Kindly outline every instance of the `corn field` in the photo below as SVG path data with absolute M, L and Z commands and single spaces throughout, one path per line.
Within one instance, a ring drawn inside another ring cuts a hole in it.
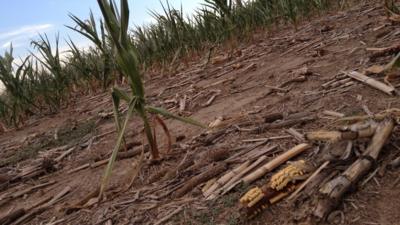
M 76 96 L 107 90 L 116 83 L 120 83 L 123 77 L 129 78 L 131 89 L 141 96 L 141 85 L 137 79 L 132 79 L 126 71 L 134 70 L 136 74 L 144 75 L 140 72 L 152 65 L 166 65 L 172 61 L 185 56 L 191 51 L 201 51 L 206 50 L 207 46 L 217 45 L 231 38 L 243 39 L 257 28 L 266 29 L 288 23 L 292 24 L 296 28 L 300 21 L 335 7 L 342 7 L 347 1 L 313 0 L 255 0 L 251 1 L 213 0 L 207 0 L 197 9 L 193 15 L 185 16 L 183 10 L 174 8 L 167 2 L 163 3 L 163 13 L 150 11 L 156 22 L 142 27 L 129 28 L 126 24 L 118 29 L 126 29 L 126 39 L 122 45 L 116 43 L 118 38 L 113 27 L 118 21 L 122 22 L 123 15 L 115 14 L 113 18 L 110 13 L 117 8 L 113 1 L 99 0 L 99 4 L 106 5 L 108 19 L 113 21 L 96 20 L 90 11 L 88 19 L 82 19 L 70 14 L 71 21 L 75 23 L 68 27 L 89 39 L 94 45 L 88 49 L 84 50 L 78 48 L 72 40 L 66 41 L 69 47 L 69 53 L 66 57 L 62 57 L 59 49 L 59 36 L 55 37 L 54 41 L 45 34 L 40 35 L 39 40 L 32 40 L 31 45 L 36 51 L 18 62 L 14 59 L 12 45 L 0 58 L 0 80 L 4 86 L 0 99 L 0 121 L 9 126 L 21 126 L 26 119 L 33 115 L 43 115 L 56 112 L 68 105 L 69 101 Z M 134 49 L 131 59 L 135 60 L 134 68 L 124 68 L 125 49 L 130 49 Z M 118 97 L 126 100 L 137 107 L 140 98 L 135 99 L 122 95 Z M 146 108 L 141 108 L 139 115 L 146 117 L 143 113 Z

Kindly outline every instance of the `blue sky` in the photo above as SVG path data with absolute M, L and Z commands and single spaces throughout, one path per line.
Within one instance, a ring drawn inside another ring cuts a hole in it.
M 6 51 L 12 42 L 15 56 L 24 56 L 31 50 L 30 43 L 30 39 L 37 39 L 39 33 L 47 33 L 50 39 L 54 40 L 55 35 L 59 32 L 60 36 L 60 49 L 65 51 L 66 47 L 64 40 L 70 37 L 78 46 L 85 47 L 90 43 L 78 34 L 65 27 L 65 25 L 74 25 L 68 14 L 71 13 L 82 19 L 88 18 L 89 10 L 92 10 L 96 18 L 100 18 L 101 15 L 96 0 L 2 0 L 0 3 L 0 56 Z M 131 17 L 131 24 L 140 25 L 151 21 L 151 17 L 148 10 L 154 10 L 158 12 L 162 12 L 161 4 L 159 0 L 129 0 Z M 200 5 L 201 0 L 169 0 L 169 3 L 176 8 L 180 8 L 182 3 L 185 14 L 189 14 Z M 165 4 L 165 0 L 161 1 Z

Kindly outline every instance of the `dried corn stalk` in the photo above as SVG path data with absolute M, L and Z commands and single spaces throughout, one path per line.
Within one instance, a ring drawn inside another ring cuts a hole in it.
M 353 122 L 351 123 L 369 120 L 372 120 L 376 122 L 380 122 L 384 120 L 389 117 L 395 118 L 397 121 L 400 117 L 400 109 L 398 108 L 391 108 L 386 110 L 385 110 L 376 114 L 370 115 L 366 115 L 354 116 L 346 117 L 338 119 L 338 122 L 346 122 L 348 123 Z
M 355 140 L 359 138 L 362 138 L 371 137 L 374 133 L 377 127 L 373 126 L 369 126 L 369 127 L 362 129 L 358 131 L 324 131 L 310 132 L 306 134 L 306 139 L 312 141 L 323 141 L 336 142 L 346 140 Z
M 389 95 L 394 95 L 395 91 L 394 87 L 389 86 L 385 84 L 367 76 L 361 73 L 355 71 L 351 71 L 353 72 L 348 73 L 348 76 L 359 81 L 369 85 L 370 86 L 382 91 Z
M 256 180 L 260 178 L 267 173 L 270 172 L 285 162 L 294 157 L 298 155 L 311 147 L 309 144 L 304 143 L 296 146 L 272 160 L 258 169 L 254 172 L 243 178 L 243 182 L 246 184 L 249 184 Z
M 186 183 L 183 187 L 177 190 L 173 195 L 173 197 L 178 198 L 183 196 L 194 188 L 202 183 L 206 182 L 219 174 L 223 173 L 227 168 L 227 164 L 225 163 L 221 163 L 219 164 L 213 165 L 208 169 L 204 172 L 194 177 L 193 177 L 188 181 Z
M 217 198 L 219 194 L 220 195 L 223 195 L 231 190 L 237 185 L 242 182 L 242 177 L 252 170 L 258 166 L 264 161 L 268 158 L 266 156 L 262 156 L 254 162 L 249 166 L 240 171 L 236 174 L 226 183 L 223 186 L 212 193 L 207 197 L 207 200 L 211 200 Z
M 220 188 L 224 185 L 236 175 L 240 173 L 240 172 L 244 170 L 250 165 L 250 161 L 247 161 L 245 162 L 236 168 L 230 171 L 220 178 L 209 188 L 202 194 L 207 198 L 214 192 L 219 188 Z
M 371 168 L 376 160 L 377 160 L 381 150 L 384 145 L 389 138 L 392 132 L 394 127 L 394 123 L 392 119 L 388 119 L 380 123 L 372 139 L 370 144 L 362 156 L 355 162 L 345 171 L 340 175 L 327 183 L 322 187 L 320 191 L 321 197 L 313 214 L 318 218 L 325 219 L 331 211 L 335 208 L 347 191 L 357 183 Z

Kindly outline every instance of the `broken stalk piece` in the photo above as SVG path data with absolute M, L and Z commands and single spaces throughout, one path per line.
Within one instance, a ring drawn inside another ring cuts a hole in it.
M 376 128 L 375 124 L 365 128 L 357 131 L 350 131 L 352 130 L 344 131 L 322 131 L 310 132 L 305 135 L 306 139 L 310 141 L 323 141 L 336 142 L 346 140 L 355 140 L 359 138 L 364 138 L 371 137 L 375 132 Z
M 340 175 L 328 182 L 320 189 L 320 193 L 321 197 L 313 214 L 317 218 L 324 220 L 329 214 L 339 203 L 342 198 L 349 190 L 352 187 L 370 170 L 378 158 L 381 151 L 386 142 L 389 138 L 394 128 L 394 123 L 393 119 L 386 119 L 385 121 L 381 122 L 378 126 L 369 146 L 365 151 L 364 154 Z
M 347 74 L 347 75 L 352 78 L 357 80 L 370 86 L 383 92 L 384 92 L 389 95 L 394 95 L 395 91 L 395 88 L 387 85 L 374 79 L 367 76 L 361 73 L 354 71 L 351 72 Z
M 254 172 L 250 174 L 243 178 L 243 182 L 246 184 L 249 184 L 265 175 L 266 173 L 270 172 L 288 160 L 298 155 L 311 147 L 309 144 L 303 143 L 296 146 L 272 160 L 258 169 Z
M 304 160 L 298 160 L 300 161 L 293 162 L 283 169 L 278 172 L 272 176 L 270 181 L 265 185 L 261 187 L 257 187 L 253 188 L 246 193 L 240 200 L 241 206 L 247 218 L 252 218 L 265 209 L 270 205 L 274 204 L 286 197 L 295 190 L 300 181 L 306 179 L 309 173 L 309 167 Z

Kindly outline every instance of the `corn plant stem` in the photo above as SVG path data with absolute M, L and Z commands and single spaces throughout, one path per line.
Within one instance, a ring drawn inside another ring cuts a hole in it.
M 139 115 L 142 119 L 144 124 L 144 130 L 149 143 L 152 157 L 153 160 L 159 160 L 160 156 L 157 148 L 157 144 L 155 141 L 155 137 L 153 137 L 152 129 L 151 128 L 147 115 L 146 116 L 147 112 L 146 112 L 144 107 L 141 103 L 136 109 Z
M 127 114 L 123 125 L 119 133 L 118 132 L 118 137 L 116 145 L 114 147 L 112 154 L 110 158 L 104 175 L 102 181 L 100 188 L 99 197 L 100 201 L 102 199 L 104 191 L 105 191 L 110 178 L 114 162 L 115 162 L 118 152 L 121 146 L 125 131 L 130 118 L 131 118 L 135 109 L 136 101 L 136 99 L 132 99 L 130 102 Z
M 118 96 L 116 95 L 114 91 L 113 90 L 112 95 L 113 107 L 114 117 L 117 128 L 117 133 L 121 132 L 121 121 L 118 109 L 119 109 L 119 104 L 120 100 Z M 125 137 L 123 137 L 123 141 L 122 139 L 124 146 L 126 152 L 127 150 Z

